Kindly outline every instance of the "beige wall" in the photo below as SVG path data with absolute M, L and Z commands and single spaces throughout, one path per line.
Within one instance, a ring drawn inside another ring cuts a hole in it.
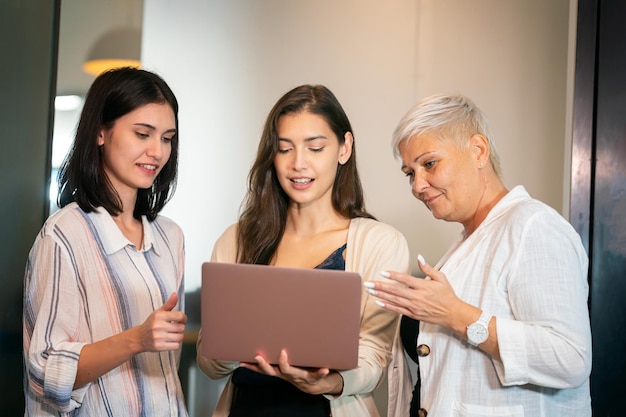
M 506 186 L 524 184 L 531 193 L 564 213 L 565 163 L 569 149 L 566 137 L 569 0 L 395 0 L 384 2 L 373 0 L 327 0 L 305 1 L 258 0 L 173 2 L 168 0 L 145 0 L 142 55 L 145 66 L 164 75 L 180 99 L 181 143 L 180 180 L 176 195 L 164 212 L 180 223 L 187 235 L 187 273 L 189 289 L 199 286 L 200 262 L 208 259 L 213 243 L 223 229 L 236 220 L 249 168 L 265 116 L 277 98 L 292 87 L 302 83 L 324 83 L 333 90 L 346 109 L 355 130 L 357 152 L 369 209 L 382 220 L 396 226 L 407 236 L 414 258 L 419 252 L 434 263 L 458 232 L 460 226 L 434 220 L 428 211 L 410 196 L 406 182 L 390 152 L 389 137 L 398 120 L 419 97 L 438 92 L 460 92 L 473 97 L 491 121 L 503 163 Z

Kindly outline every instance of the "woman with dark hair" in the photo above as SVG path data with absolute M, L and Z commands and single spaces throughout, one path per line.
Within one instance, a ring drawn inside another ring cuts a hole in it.
M 249 174 L 248 190 L 238 222 L 227 229 L 215 244 L 211 260 L 219 262 L 262 264 L 293 267 L 337 269 L 359 272 L 365 281 L 377 277 L 380 271 L 394 265 L 403 270 L 408 271 L 409 253 L 405 237 L 395 229 L 377 221 L 365 209 L 363 193 L 357 169 L 353 132 L 347 116 L 333 93 L 323 86 L 304 85 L 291 90 L 278 100 L 267 118 L 255 161 Z M 282 352 L 278 365 L 271 366 L 266 359 L 258 355 L 256 363 L 243 363 L 206 358 L 201 355 L 201 336 L 198 342 L 198 365 L 212 379 L 231 376 L 214 415 L 235 417 L 246 416 L 379 416 L 372 393 L 382 380 L 391 356 L 399 321 L 399 315 L 378 308 L 365 291 L 362 298 L 358 368 L 346 371 L 300 368 L 289 365 L 288 352 Z
M 26 416 L 86 415 L 91 416 L 188 416 L 177 372 L 186 318 L 183 312 L 184 274 L 184 247 L 182 231 L 174 222 L 158 214 L 173 193 L 177 174 L 178 136 L 177 100 L 168 85 L 156 74 L 140 69 L 122 68 L 102 73 L 93 83 L 86 97 L 73 145 L 59 172 L 60 209 L 47 220 L 35 241 L 29 255 L 25 276 L 23 324 Z

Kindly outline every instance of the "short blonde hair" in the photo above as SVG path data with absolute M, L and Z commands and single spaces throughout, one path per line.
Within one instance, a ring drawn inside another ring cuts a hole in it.
M 486 137 L 490 151 L 490 161 L 496 174 L 500 178 L 502 173 L 499 157 L 496 150 L 494 140 L 487 119 L 484 114 L 470 98 L 460 95 L 433 95 L 423 99 L 407 112 L 393 132 L 391 146 L 395 157 L 400 157 L 400 147 L 405 141 L 424 134 L 429 134 L 441 140 L 451 140 L 456 142 L 459 147 L 463 147 L 468 144 L 467 139 L 476 133 Z

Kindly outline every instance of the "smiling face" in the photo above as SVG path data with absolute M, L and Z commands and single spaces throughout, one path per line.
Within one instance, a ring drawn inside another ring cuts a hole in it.
M 125 200 L 125 196 L 131 197 L 136 196 L 137 190 L 151 187 L 155 179 L 170 157 L 172 149 L 171 141 L 176 132 L 175 116 L 169 104 L 151 103 L 140 107 L 116 120 L 111 128 L 101 130 L 96 143 L 101 147 L 103 155 L 103 167 L 106 174 L 117 193 Z
M 339 163 L 345 163 L 350 157 L 352 146 L 352 137 L 351 133 L 346 133 L 345 141 L 342 145 L 326 121 L 321 116 L 304 111 L 282 115 L 278 120 L 277 128 L 278 134 L 278 151 L 274 159 L 274 164 L 279 182 L 293 203 L 305 206 L 321 203 L 330 205 L 333 187 Z
M 455 141 L 437 138 L 432 135 L 424 134 L 404 141 L 399 148 L 402 161 L 402 170 L 409 179 L 413 195 L 425 204 L 433 214 L 435 218 L 462 223 L 466 226 L 472 222 L 477 213 L 481 199 L 485 191 L 485 184 L 481 177 L 481 170 L 484 165 L 485 158 L 479 134 L 468 139 L 468 146 L 460 148 Z

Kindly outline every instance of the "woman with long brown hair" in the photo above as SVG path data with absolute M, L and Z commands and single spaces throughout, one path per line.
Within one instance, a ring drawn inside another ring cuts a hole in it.
M 214 246 L 212 261 L 260 264 L 305 268 L 325 268 L 359 272 L 364 281 L 379 277 L 379 271 L 394 267 L 408 271 L 409 253 L 405 237 L 395 229 L 374 219 L 365 209 L 363 192 L 357 169 L 353 132 L 345 112 L 332 92 L 323 86 L 302 85 L 293 89 L 280 98 L 268 115 L 255 161 L 249 175 L 248 191 L 243 204 L 239 221 L 226 230 Z M 217 360 L 201 356 L 201 336 L 198 343 L 198 365 L 208 376 L 215 379 L 231 376 L 214 415 L 235 417 L 242 416 L 379 416 L 372 393 L 381 381 L 389 363 L 400 316 L 379 308 L 365 291 L 362 298 L 358 368 L 346 371 L 300 368 L 289 365 L 288 352 L 282 352 L 278 365 L 269 365 L 268 358 L 258 357 L 256 363 L 242 363 Z

